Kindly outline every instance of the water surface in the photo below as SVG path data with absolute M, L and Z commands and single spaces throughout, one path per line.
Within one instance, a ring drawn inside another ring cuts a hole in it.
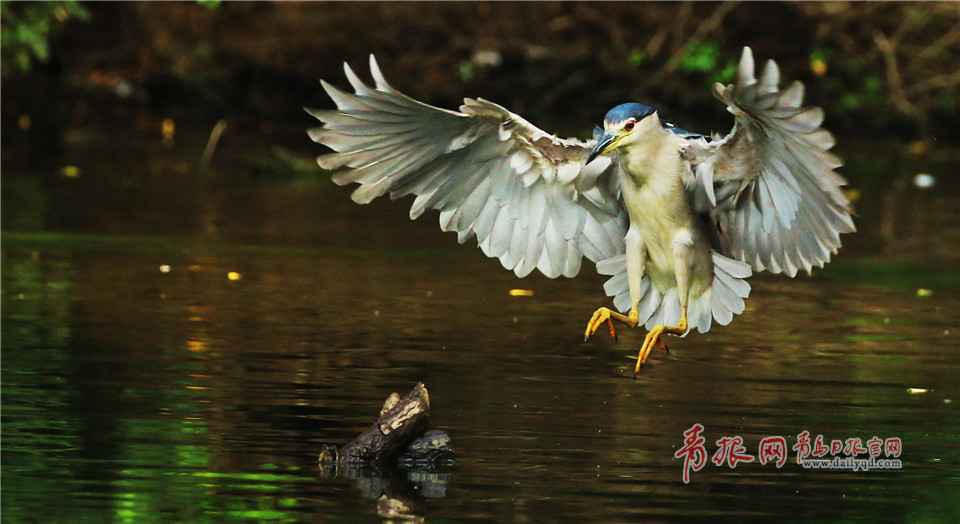
M 848 173 L 860 195 L 857 235 L 845 237 L 845 249 L 826 269 L 794 279 L 762 275 L 754 279 L 747 311 L 728 327 L 670 342 L 671 353 L 655 352 L 635 381 L 632 361 L 644 332 L 621 329 L 616 343 L 602 332 L 584 344 L 582 330 L 594 308 L 607 304 L 600 278 L 586 262 L 578 279 L 516 278 L 474 247 L 456 245 L 454 235 L 439 232 L 433 215 L 412 223 L 406 218 L 409 201 L 356 206 L 321 174 L 274 178 L 236 155 L 201 174 L 193 161 L 198 151 L 165 150 L 130 137 L 129 154 L 113 155 L 81 135 L 62 163 L 81 167 L 80 177 L 62 176 L 59 165 L 4 172 L 2 261 L 2 512 L 12 522 L 222 522 L 245 521 L 378 522 L 377 504 L 354 478 L 322 478 L 315 460 L 322 443 L 345 444 L 371 423 L 386 395 L 424 381 L 432 398 L 432 423 L 453 438 L 456 462 L 441 472 L 410 475 L 428 488 L 422 502 L 427 521 L 687 521 L 693 517 L 742 519 L 955 522 L 960 518 L 960 433 L 957 348 L 960 331 L 960 211 L 952 155 L 926 166 L 942 183 L 928 192 L 911 186 L 912 161 L 879 162 L 884 152 L 851 146 Z M 866 471 L 804 469 L 791 449 L 786 465 L 709 463 L 683 484 L 683 460 L 674 456 L 692 425 L 701 423 L 711 459 L 721 438 L 739 436 L 754 457 L 762 438 L 779 435 L 792 447 L 803 430 L 828 439 L 902 439 L 901 469 Z M 532 290 L 533 296 L 510 296 L 514 288 Z

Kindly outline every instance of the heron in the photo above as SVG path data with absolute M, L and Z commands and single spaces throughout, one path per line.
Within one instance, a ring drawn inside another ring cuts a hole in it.
M 372 54 L 369 63 L 374 85 L 366 85 L 345 62 L 344 71 L 353 94 L 320 80 L 337 109 L 305 109 L 323 124 L 309 131 L 310 138 L 334 151 L 317 157 L 320 167 L 334 171 L 333 180 L 337 185 L 358 184 L 350 198 L 361 205 L 387 194 L 392 200 L 412 194 L 411 220 L 428 210 L 438 210 L 441 230 L 457 232 L 460 244 L 474 238 L 480 249 L 522 279 L 536 269 L 549 278 L 577 276 L 584 257 L 594 263 L 598 273 L 609 277 L 602 287 L 614 306 L 596 309 L 585 328 L 585 341 L 605 324 L 616 339 L 613 321 L 648 330 L 636 359 L 635 378 L 655 346 L 667 350 L 663 335 L 685 336 L 694 329 L 704 334 L 715 324 L 726 325 L 743 312 L 751 288 L 747 279 L 761 270 L 792 277 L 828 263 L 841 246 L 840 234 L 855 232 L 851 205 L 843 192 L 846 180 L 834 170 L 843 164 L 830 150 L 836 141 L 822 125 L 825 113 L 817 106 L 804 106 L 804 85 L 797 81 L 781 89 L 779 66 L 769 59 L 757 80 L 752 49 L 744 46 L 733 84 L 714 84 L 713 93 L 735 118 L 731 132 L 709 136 L 686 131 L 664 118 L 651 106 L 633 102 L 611 108 L 590 139 L 557 138 L 498 104 L 481 98 L 465 98 L 458 111 L 446 110 L 412 99 L 389 85 Z

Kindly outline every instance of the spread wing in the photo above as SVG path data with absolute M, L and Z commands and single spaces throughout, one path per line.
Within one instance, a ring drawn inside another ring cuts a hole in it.
M 457 232 L 461 244 L 474 236 L 485 255 L 499 259 L 503 266 L 523 278 L 535 268 L 551 278 L 577 275 L 583 256 L 595 262 L 623 253 L 627 218 L 619 199 L 619 190 L 613 158 L 599 158 L 584 166 L 593 144 L 573 139 L 557 139 L 499 105 L 480 99 L 466 99 L 459 112 L 445 110 L 410 99 L 387 84 L 372 55 L 369 62 L 376 88 L 365 85 L 345 63 L 345 73 L 355 93 L 347 93 L 321 80 L 324 89 L 336 104 L 338 110 L 306 110 L 325 124 L 309 131 L 312 139 L 336 151 L 317 159 L 322 168 L 339 170 L 332 180 L 339 185 L 360 184 L 351 197 L 361 205 L 387 193 L 392 199 L 415 194 L 409 217 L 415 219 L 428 209 L 439 210 L 442 230 Z
M 847 182 L 832 170 L 842 164 L 839 158 L 827 151 L 835 144 L 832 134 L 821 127 L 824 112 L 818 107 L 801 107 L 804 91 L 800 81 L 785 89 L 779 89 L 779 71 L 774 61 L 768 61 L 759 83 L 754 74 L 754 61 L 750 47 L 744 47 L 736 83 L 726 86 L 715 84 L 714 93 L 737 119 L 730 135 L 720 139 L 691 138 L 685 154 L 694 167 L 685 183 L 694 194 L 694 205 L 702 212 L 709 213 L 719 226 L 722 250 L 728 255 L 749 264 L 757 271 L 784 272 L 794 277 L 800 268 L 810 273 L 813 266 L 823 266 L 840 247 L 840 234 L 855 231 L 849 203 L 840 188 Z

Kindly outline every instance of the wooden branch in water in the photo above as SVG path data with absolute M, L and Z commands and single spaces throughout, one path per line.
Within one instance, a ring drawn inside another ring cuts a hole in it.
M 319 458 L 321 466 L 338 464 L 343 465 L 367 463 L 373 464 L 380 463 L 392 458 L 405 449 L 414 440 L 424 434 L 428 426 L 429 418 L 429 395 L 423 383 L 418 383 L 407 395 L 401 398 L 397 393 L 393 393 L 385 402 L 378 419 L 363 433 L 350 443 L 338 450 L 335 446 L 324 445 Z

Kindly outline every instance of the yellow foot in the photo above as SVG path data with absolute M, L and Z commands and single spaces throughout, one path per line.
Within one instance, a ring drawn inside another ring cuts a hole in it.
M 655 325 L 647 334 L 643 344 L 639 352 L 635 369 L 634 378 L 638 375 L 641 367 L 652 351 L 655 344 L 664 350 L 669 352 L 668 348 L 661 339 L 661 335 L 665 333 L 680 335 L 684 334 L 687 330 L 687 321 L 685 311 L 684 311 L 679 324 L 675 326 L 669 327 L 662 325 Z
M 603 307 L 598 309 L 597 309 L 588 323 L 585 333 L 584 339 L 585 341 L 605 322 L 607 323 L 611 336 L 616 339 L 616 333 L 612 322 L 610 319 L 611 310 L 607 308 Z
M 634 378 L 638 375 L 641 367 L 652 351 L 654 344 L 658 345 L 662 349 L 668 351 L 667 347 L 660 338 L 667 326 L 657 325 L 652 328 L 647 334 L 638 355 L 635 369 Z
M 638 324 L 638 314 L 636 308 L 631 309 L 629 316 L 622 315 L 605 307 L 601 307 L 595 311 L 585 330 L 585 341 L 605 322 L 608 326 L 611 336 L 617 338 L 616 332 L 612 322 L 612 318 L 631 327 L 636 327 Z

